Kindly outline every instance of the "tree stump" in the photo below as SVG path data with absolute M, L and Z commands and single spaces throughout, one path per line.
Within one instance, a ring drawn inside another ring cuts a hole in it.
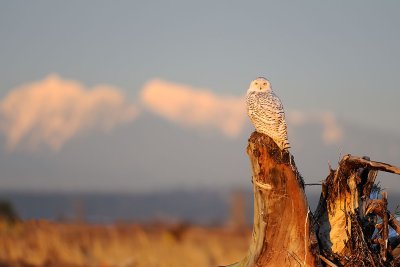
M 254 219 L 252 240 L 247 255 L 240 262 L 230 265 L 231 267 L 286 266 L 328 266 L 332 267 L 347 266 L 351 267 L 360 266 L 400 266 L 400 223 L 388 209 L 388 197 L 386 193 L 382 193 L 381 199 L 377 198 L 379 189 L 374 182 L 378 171 L 383 171 L 400 174 L 400 169 L 385 163 L 372 161 L 367 157 L 344 156 L 336 170 L 330 169 L 329 175 L 322 184 L 322 192 L 318 206 L 314 214 L 310 212 L 304 189 L 304 182 L 295 165 L 294 158 L 286 151 L 281 151 L 271 138 L 263 134 L 254 132 L 248 140 L 247 153 L 250 159 L 252 170 L 252 178 L 254 197 Z M 389 236 L 390 228 L 398 233 L 393 236 Z
M 345 155 L 336 170 L 331 170 L 329 175 L 323 183 L 321 197 L 315 214 L 317 235 L 321 252 L 325 257 L 338 266 L 399 266 L 400 262 L 389 252 L 396 247 L 390 247 L 388 243 L 388 234 L 389 226 L 400 233 L 399 223 L 387 209 L 387 195 L 384 191 L 381 199 L 371 198 L 371 193 L 376 190 L 375 181 L 378 171 L 383 171 L 400 174 L 400 169 L 385 163 L 372 161 L 367 157 L 362 158 L 349 155 Z M 378 195 L 376 191 L 374 195 Z
M 254 223 L 251 244 L 247 256 L 241 261 L 230 266 L 251 267 L 249 266 L 319 266 L 318 249 L 317 241 L 311 225 L 312 218 L 304 190 L 304 184 L 302 178 L 297 170 L 293 159 L 288 152 L 280 150 L 273 140 L 266 135 L 255 132 L 250 136 L 247 152 L 250 159 L 253 174 L 252 178 L 254 194 Z

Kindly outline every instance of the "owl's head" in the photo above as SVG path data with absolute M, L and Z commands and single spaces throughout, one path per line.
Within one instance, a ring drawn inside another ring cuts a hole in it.
M 250 86 L 248 90 L 249 91 L 263 92 L 267 91 L 272 90 L 271 84 L 270 83 L 266 78 L 262 77 L 258 77 L 257 79 L 253 80 L 250 84 Z

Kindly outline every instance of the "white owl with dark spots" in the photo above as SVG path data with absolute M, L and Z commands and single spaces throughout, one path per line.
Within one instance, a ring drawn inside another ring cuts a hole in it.
M 287 128 L 283 106 L 280 99 L 275 94 L 272 90 L 270 82 L 266 78 L 260 77 L 251 82 L 250 86 L 247 92 L 246 101 L 248 114 L 257 132 L 265 134 L 274 140 L 281 150 L 286 150 L 291 147 L 288 141 Z

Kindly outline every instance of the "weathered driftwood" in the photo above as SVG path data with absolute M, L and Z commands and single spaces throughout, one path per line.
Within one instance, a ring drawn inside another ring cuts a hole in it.
M 247 256 L 241 261 L 231 266 L 243 267 L 264 266 L 320 266 L 317 242 L 311 224 L 312 218 L 304 191 L 303 181 L 296 168 L 293 158 L 291 159 L 289 153 L 280 151 L 278 147 L 268 136 L 255 132 L 250 137 L 247 149 L 252 168 L 252 178 L 254 194 L 254 217 L 253 234 L 250 247 Z
M 370 199 L 371 193 L 374 187 L 377 170 L 400 174 L 400 169 L 385 163 L 371 161 L 366 157 L 362 158 L 346 155 L 340 162 L 337 170 L 332 170 L 322 185 L 322 192 L 319 204 L 315 213 L 316 225 L 316 231 L 319 242 L 319 247 L 322 255 L 338 266 L 398 266 L 389 248 L 388 239 L 389 226 L 392 226 L 395 230 L 399 230 L 399 224 L 387 209 L 387 194 L 383 192 L 382 199 Z M 379 216 L 381 223 L 377 224 Z M 378 228 L 378 234 L 375 233 Z
M 230 266 L 241 267 L 272 266 L 329 266 L 333 267 L 346 266 L 400 266 L 400 223 L 388 209 L 387 193 L 383 193 L 380 199 L 376 198 L 377 192 L 375 181 L 378 171 L 400 174 L 400 169 L 385 163 L 372 161 L 367 157 L 362 158 L 349 155 L 343 157 L 335 171 L 330 168 L 330 173 L 322 185 L 322 191 L 319 203 L 314 215 L 310 212 L 304 190 L 304 183 L 295 165 L 293 157 L 287 152 L 279 150 L 278 146 L 268 136 L 254 132 L 251 136 L 248 143 L 247 152 L 251 162 L 254 197 L 254 215 L 253 234 L 249 250 L 245 258 L 241 261 Z M 389 227 L 393 228 L 399 235 L 389 237 Z M 375 197 L 371 198 L 371 192 L 375 192 Z

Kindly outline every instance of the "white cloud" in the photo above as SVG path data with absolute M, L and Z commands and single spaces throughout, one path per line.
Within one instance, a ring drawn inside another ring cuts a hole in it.
M 11 91 L 0 103 L 0 130 L 6 137 L 8 149 L 13 150 L 19 145 L 26 145 L 33 150 L 41 145 L 46 145 L 54 150 L 58 150 L 71 138 L 81 133 L 95 130 L 104 132 L 112 130 L 118 125 L 130 122 L 137 116 L 138 110 L 126 101 L 121 91 L 113 87 L 102 85 L 89 89 L 74 81 L 64 80 L 56 75 L 51 75 L 41 81 L 26 84 Z
M 160 80 L 151 80 L 143 87 L 140 97 L 141 102 L 143 106 L 158 115 L 176 123 L 182 126 L 196 128 L 207 128 L 216 129 L 228 137 L 235 137 L 239 135 L 243 129 L 247 118 L 244 101 L 244 97 L 217 95 L 210 91 L 202 89 L 193 88 L 189 86 L 172 83 Z
M 137 117 L 139 110 L 126 99 L 120 90 L 112 86 L 100 85 L 93 88 L 87 88 L 78 82 L 65 80 L 55 75 L 51 75 L 41 81 L 26 84 L 13 90 L 0 101 L 0 131 L 5 135 L 8 149 L 13 150 L 20 146 L 24 148 L 36 149 L 40 146 L 45 145 L 56 151 L 60 149 L 70 139 L 85 132 L 98 131 L 107 132 L 122 124 L 129 123 Z M 183 127 L 188 127 L 196 129 L 214 129 L 231 138 L 237 137 L 244 129 L 249 120 L 246 112 L 244 96 L 236 96 L 218 95 L 208 90 L 154 79 L 145 84 L 140 93 L 140 102 L 143 108 L 147 109 L 160 116 Z M 322 126 L 321 138 L 325 144 L 339 143 L 343 138 L 343 129 L 332 112 L 314 112 L 292 111 L 287 114 L 288 123 L 296 127 L 308 124 L 318 124 Z
M 335 115 L 331 112 L 323 111 L 325 112 L 314 112 L 294 111 L 290 111 L 287 117 L 289 123 L 296 127 L 301 126 L 308 124 L 320 124 L 322 127 L 321 138 L 324 143 L 328 145 L 338 143 L 343 140 L 344 132 L 343 128 L 336 119 Z

